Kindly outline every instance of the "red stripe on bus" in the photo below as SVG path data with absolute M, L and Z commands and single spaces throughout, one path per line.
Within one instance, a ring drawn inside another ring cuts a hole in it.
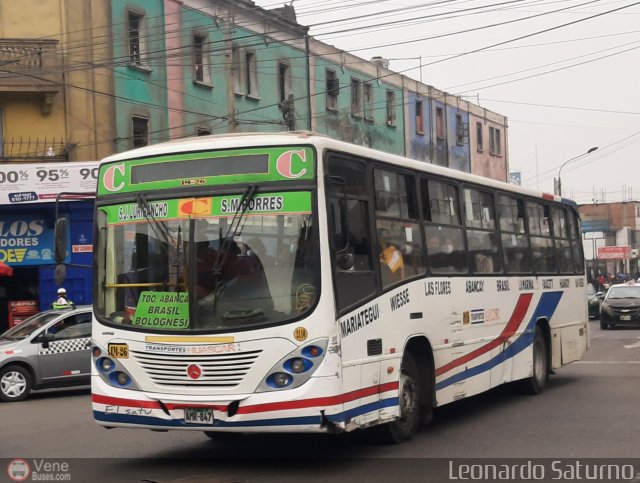
M 292 409 L 296 409 L 319 406 L 330 406 L 349 402 L 357 399 L 398 389 L 399 383 L 395 381 L 379 385 L 357 390 L 351 392 L 333 396 L 313 398 L 294 401 L 288 401 L 260 404 L 249 406 L 240 406 L 237 412 L 239 414 L 245 414 Z M 161 403 L 154 401 L 143 401 L 92 394 L 92 402 L 108 405 L 147 408 L 152 409 L 161 409 Z M 227 411 L 227 405 L 214 405 L 191 403 L 165 403 L 164 405 L 168 410 L 190 408 L 211 408 L 220 411 Z
M 509 338 L 514 335 L 517 329 L 521 323 L 528 309 L 533 296 L 532 292 L 520 295 L 515 308 L 510 319 L 498 337 L 485 345 L 469 353 L 442 366 L 435 371 L 435 375 L 439 376 L 479 356 L 488 352 L 501 344 Z
M 92 397 L 93 402 L 111 405 L 133 407 L 140 407 L 152 409 L 162 409 L 162 405 L 158 402 L 154 401 L 144 401 L 111 397 L 93 394 Z M 182 403 L 178 404 L 174 403 L 168 403 L 164 405 L 168 410 L 190 408 L 209 408 L 221 411 L 227 411 L 227 405 L 216 405 L 192 403 Z
M 365 388 L 334 396 L 321 397 L 294 401 L 288 401 L 259 404 L 251 406 L 240 406 L 238 410 L 238 414 L 248 414 L 252 413 L 304 408 L 320 406 L 331 406 L 353 401 L 357 399 L 398 389 L 399 383 L 396 381 Z
M 92 394 L 92 402 L 108 405 L 120 406 L 135 407 L 147 408 L 152 409 L 161 409 L 160 403 L 155 401 L 143 401 L 128 399 Z

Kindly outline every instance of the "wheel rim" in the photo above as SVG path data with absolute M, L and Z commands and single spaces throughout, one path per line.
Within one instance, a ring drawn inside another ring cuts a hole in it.
M 405 423 L 411 421 L 416 413 L 417 409 L 417 390 L 416 385 L 412 378 L 404 374 L 402 374 L 400 382 L 401 386 L 399 405 L 400 405 L 400 422 Z
M 536 337 L 534 343 L 534 356 L 533 354 L 534 362 L 534 376 L 538 384 L 541 385 L 545 382 L 546 366 L 546 355 L 544 342 L 541 337 Z
M 12 371 L 5 374 L 2 378 L 0 382 L 0 386 L 2 393 L 8 397 L 15 398 L 21 396 L 25 392 L 27 383 L 26 379 L 22 373 L 16 371 Z

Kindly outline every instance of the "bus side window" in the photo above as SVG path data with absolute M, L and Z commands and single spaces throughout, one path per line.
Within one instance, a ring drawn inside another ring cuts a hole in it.
M 369 217 L 367 178 L 367 172 L 365 164 L 332 152 L 329 156 L 327 184 L 331 248 L 333 255 L 333 268 L 336 289 L 335 294 L 338 310 L 342 311 L 362 300 L 374 294 L 377 288 L 373 263 Z

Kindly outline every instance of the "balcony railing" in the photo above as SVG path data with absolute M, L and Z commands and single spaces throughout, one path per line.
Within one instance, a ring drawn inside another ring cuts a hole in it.
M 8 139 L 0 140 L 0 161 L 32 161 L 36 160 L 43 161 L 68 161 L 69 154 L 76 145 L 72 144 L 61 139 L 34 138 Z
M 58 51 L 58 41 L 54 40 L 22 39 L 6 39 L 0 39 L 0 93 L 12 92 L 31 93 L 38 93 L 49 97 L 60 91 L 62 84 L 62 68 Z

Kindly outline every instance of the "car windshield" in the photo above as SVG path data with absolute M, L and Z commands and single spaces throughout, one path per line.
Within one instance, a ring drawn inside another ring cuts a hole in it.
M 640 285 L 635 285 L 631 286 L 614 286 L 610 288 L 606 298 L 609 299 L 635 298 L 640 298 Z
M 311 192 L 257 193 L 253 190 L 234 195 L 148 202 L 138 199 L 136 203 L 98 208 L 97 220 L 99 229 L 98 281 L 95 312 L 104 321 L 141 330 L 226 331 L 284 322 L 298 317 L 310 310 L 319 294 L 317 230 L 313 226 Z
M 7 331 L 1 336 L 3 339 L 16 340 L 24 339 L 32 334 L 36 330 L 44 326 L 50 321 L 60 315 L 60 313 L 52 312 L 42 312 L 26 319 L 18 325 Z

